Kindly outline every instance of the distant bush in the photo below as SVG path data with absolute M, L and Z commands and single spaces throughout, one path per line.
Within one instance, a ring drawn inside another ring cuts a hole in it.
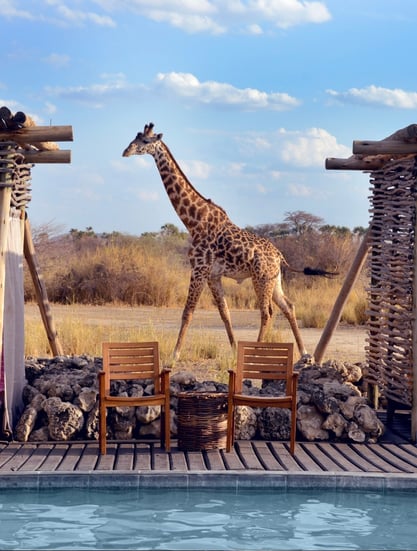
M 115 232 L 110 234 L 96 234 L 90 227 L 83 231 L 73 229 L 67 234 L 56 235 L 46 228 L 34 233 L 35 247 L 50 301 L 65 304 L 82 304 L 101 305 L 105 304 L 148 305 L 159 307 L 183 307 L 187 296 L 190 272 L 187 254 L 189 236 L 171 224 L 167 224 L 158 232 L 132 236 Z M 262 228 L 258 233 L 268 234 L 293 268 L 300 269 L 309 266 L 339 272 L 340 276 L 333 280 L 304 276 L 284 269 L 284 286 L 289 297 L 296 305 L 296 315 L 306 327 L 322 327 L 328 318 L 341 284 L 342 278 L 350 266 L 360 238 L 348 230 L 326 226 L 319 228 L 302 226 L 298 216 L 298 233 L 291 232 L 289 224 L 279 230 L 273 224 Z M 249 279 L 241 284 L 224 278 L 224 287 L 229 307 L 235 309 L 255 309 L 257 305 L 256 297 Z M 360 280 L 350 297 L 342 319 L 349 323 L 360 324 L 365 322 L 366 299 L 363 280 Z M 36 300 L 29 274 L 25 273 L 25 299 L 30 301 Z M 206 288 L 199 302 L 199 308 L 214 308 L 212 296 Z

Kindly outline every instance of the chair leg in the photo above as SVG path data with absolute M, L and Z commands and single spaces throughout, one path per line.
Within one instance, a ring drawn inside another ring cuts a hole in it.
M 104 455 L 106 454 L 106 443 L 107 445 L 106 438 L 106 408 L 100 405 L 99 408 L 99 441 L 100 453 Z
M 295 401 L 295 403 L 291 409 L 291 420 L 290 441 L 290 451 L 291 455 L 295 455 L 295 451 L 296 429 L 296 417 L 297 405 Z
M 169 452 L 171 447 L 170 426 L 170 414 L 169 410 L 165 405 L 163 409 L 161 405 L 161 417 L 160 421 L 161 425 L 161 447 L 164 447 L 165 451 Z
M 234 406 L 229 403 L 228 411 L 227 428 L 226 448 L 226 452 L 230 452 L 233 446 L 234 442 L 235 423 L 234 416 L 235 410 Z

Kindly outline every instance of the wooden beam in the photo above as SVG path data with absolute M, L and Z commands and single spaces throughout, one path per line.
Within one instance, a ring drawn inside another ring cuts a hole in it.
M 402 155 L 417 154 L 417 143 L 411 143 L 395 140 L 367 141 L 354 140 L 352 150 L 354 154 L 371 155 L 385 154 Z
M 51 142 L 60 141 L 73 141 L 73 135 L 72 126 L 69 125 L 65 126 L 36 126 L 24 128 L 20 128 L 15 130 L 0 130 L 0 140 L 26 144 L 53 141 Z
M 71 150 L 44 151 L 30 150 L 23 150 L 18 152 L 24 154 L 25 162 L 30 163 L 44 164 L 49 163 L 49 164 L 56 163 L 71 163 Z
M 369 248 L 369 237 L 371 229 L 369 229 L 363 237 L 352 264 L 345 278 L 345 280 L 333 307 L 332 311 L 314 353 L 314 358 L 317 363 L 321 364 L 324 353 L 337 325 L 339 322 L 345 305 L 349 295 L 361 271 L 367 256 Z
M 39 268 L 32 237 L 31 227 L 27 217 L 25 221 L 24 238 L 24 255 L 27 262 L 34 286 L 38 305 L 50 347 L 54 356 L 63 355 L 63 349 L 59 339 L 52 315 L 45 284 Z
M 325 168 L 331 170 L 359 170 L 363 171 L 378 170 L 382 168 L 392 157 L 388 155 L 375 155 L 367 157 L 357 156 L 352 156 L 348 158 L 326 158 L 325 163 Z

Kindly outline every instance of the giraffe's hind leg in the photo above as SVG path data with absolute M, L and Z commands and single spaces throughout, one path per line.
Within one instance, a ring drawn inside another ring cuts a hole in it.
M 257 340 L 260 342 L 264 341 L 266 335 L 271 323 L 273 315 L 272 304 L 272 295 L 275 282 L 274 280 L 258 280 L 257 278 L 253 278 L 253 284 L 258 300 L 258 304 L 260 311 L 261 318 L 260 327 Z
M 215 278 L 210 278 L 208 281 L 208 285 L 211 291 L 213 297 L 215 301 L 222 320 L 225 326 L 229 341 L 232 347 L 235 348 L 236 344 L 231 321 L 230 313 L 224 294 L 224 290 L 221 281 L 220 276 Z
M 299 350 L 301 357 L 307 354 L 302 337 L 300 332 L 295 314 L 295 310 L 294 306 L 290 300 L 284 294 L 279 280 L 275 286 L 272 297 L 274 301 L 281 310 L 287 319 L 290 325 Z

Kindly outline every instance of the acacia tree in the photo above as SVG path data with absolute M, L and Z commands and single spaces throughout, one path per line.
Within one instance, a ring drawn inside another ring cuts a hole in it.
M 284 221 L 289 225 L 291 233 L 297 236 L 302 236 L 305 234 L 314 230 L 318 230 L 320 226 L 324 224 L 324 219 L 315 215 L 299 210 L 300 211 L 286 212 L 285 214 Z

